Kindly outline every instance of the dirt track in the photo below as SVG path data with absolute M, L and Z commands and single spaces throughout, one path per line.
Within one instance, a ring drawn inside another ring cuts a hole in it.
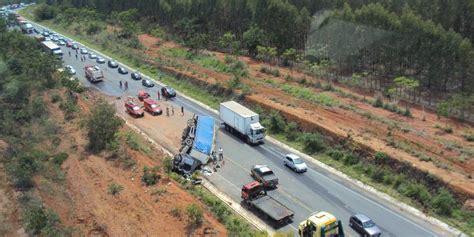
M 261 66 L 270 66 L 247 57 L 240 57 L 239 60 L 246 62 L 249 67 L 250 78 L 241 81 L 251 87 L 253 91 L 252 95 L 246 97 L 247 102 L 260 105 L 263 107 L 280 110 L 285 117 L 298 122 L 300 126 L 306 130 L 318 130 L 334 137 L 338 140 L 349 138 L 369 153 L 373 154 L 378 151 L 384 152 L 394 159 L 411 162 L 412 166 L 438 177 L 444 182 L 449 184 L 463 198 L 474 198 L 474 182 L 471 177 L 474 172 L 474 143 L 465 141 L 462 136 L 465 131 L 474 131 L 470 125 L 445 118 L 438 120 L 435 114 L 415 108 L 411 108 L 412 118 L 408 118 L 351 98 L 346 98 L 333 91 L 323 92 L 328 96 L 343 106 L 326 107 L 300 99 L 264 82 L 270 78 L 278 83 L 307 88 L 317 93 L 323 93 L 320 89 L 307 87 L 295 81 L 285 81 L 283 76 L 291 74 L 287 68 L 279 68 L 281 77 L 276 77 L 258 72 Z M 231 79 L 231 75 L 210 70 L 185 59 L 171 58 L 187 68 L 182 70 L 166 67 L 166 69 L 205 84 L 216 84 L 225 85 L 226 81 Z M 179 47 L 174 43 L 151 37 L 147 35 L 140 35 L 139 39 L 147 49 L 146 53 L 151 57 L 159 57 L 163 59 L 171 59 L 159 53 L 161 48 L 172 48 Z M 308 75 L 293 70 L 293 78 L 304 78 L 308 81 L 326 83 Z M 342 87 L 335 86 L 340 90 L 369 99 L 375 98 Z M 450 134 L 438 129 L 435 125 L 452 127 L 454 132 Z M 393 141 L 387 137 L 390 127 L 396 124 L 392 132 Z M 211 52 L 222 61 L 225 55 L 217 52 Z M 421 157 L 429 157 L 431 161 L 422 161 Z M 396 143 L 397 148 L 389 143 Z

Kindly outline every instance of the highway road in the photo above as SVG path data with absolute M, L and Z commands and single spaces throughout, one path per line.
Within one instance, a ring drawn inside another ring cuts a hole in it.
M 334 214 L 343 221 L 345 233 L 349 236 L 359 236 L 348 225 L 348 220 L 351 215 L 357 213 L 362 213 L 373 219 L 382 230 L 384 236 L 420 237 L 427 236 L 448 236 L 452 235 L 404 210 L 400 210 L 397 206 L 358 187 L 351 182 L 341 178 L 318 166 L 308 163 L 308 172 L 301 174 L 297 174 L 287 168 L 283 164 L 283 158 L 289 151 L 268 141 L 264 144 L 259 146 L 250 146 L 222 129 L 219 129 L 216 137 L 217 147 L 221 146 L 224 150 L 226 163 L 220 171 L 207 177 L 217 188 L 225 193 L 235 201 L 240 202 L 240 189 L 243 184 L 252 181 L 249 172 L 251 166 L 257 164 L 268 164 L 274 171 L 279 178 L 280 183 L 277 189 L 269 192 L 270 195 L 291 209 L 295 212 L 294 222 L 279 229 L 279 231 L 297 230 L 298 223 L 306 218 L 312 213 L 318 211 L 327 211 Z M 75 57 L 75 51 L 63 46 L 64 64 L 73 66 L 77 72 L 77 76 L 84 85 L 95 88 L 107 95 L 113 96 L 136 95 L 138 90 L 146 90 L 152 95 L 156 95 L 159 87 L 149 88 L 144 88 L 139 81 L 132 80 L 130 74 L 124 75 L 119 74 L 116 69 L 108 68 L 106 64 L 98 64 L 88 58 L 85 63 Z M 179 94 L 172 102 L 176 104 L 175 108 L 184 107 L 186 111 L 190 111 L 200 115 L 206 115 L 214 117 L 219 125 L 220 121 L 216 114 L 183 97 Z M 95 84 L 91 84 L 85 79 L 83 67 L 87 64 L 97 64 L 104 71 L 105 81 Z M 119 86 L 119 80 L 128 81 L 129 89 L 125 93 Z M 34 24 L 36 28 L 44 29 L 38 25 Z M 70 50 L 73 56 L 67 56 Z M 133 68 L 128 68 L 129 72 L 133 72 Z

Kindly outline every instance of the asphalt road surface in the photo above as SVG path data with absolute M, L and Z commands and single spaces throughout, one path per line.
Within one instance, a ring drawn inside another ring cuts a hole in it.
M 270 195 L 294 211 L 295 215 L 293 223 L 277 229 L 283 231 L 293 230 L 297 233 L 298 223 L 305 219 L 312 213 L 318 211 L 327 211 L 333 214 L 343 222 L 345 231 L 347 236 L 359 236 L 348 225 L 348 218 L 355 213 L 362 213 L 373 219 L 382 230 L 384 236 L 418 237 L 431 236 L 447 236 L 451 235 L 445 232 L 438 227 L 424 221 L 405 211 L 399 209 L 392 204 L 361 189 L 350 182 L 342 179 L 319 167 L 308 164 L 308 172 L 298 175 L 283 165 L 283 156 L 289 152 L 277 145 L 268 142 L 259 146 L 251 146 L 219 128 L 216 139 L 217 147 L 221 146 L 224 150 L 225 164 L 221 171 L 207 177 L 216 187 L 231 197 L 235 202 L 240 202 L 240 187 L 253 179 L 249 176 L 250 166 L 257 164 L 268 164 L 273 170 L 279 179 L 280 183 L 277 189 L 269 192 Z M 97 64 L 94 60 L 88 59 L 84 62 L 75 58 L 75 51 L 63 46 L 64 57 L 63 58 L 64 64 L 73 66 L 77 72 L 76 76 L 84 85 L 96 88 L 105 94 L 112 96 L 136 95 L 139 90 L 146 90 L 155 98 L 160 87 L 146 88 L 141 85 L 141 81 L 132 80 L 130 74 L 134 70 L 126 67 L 129 72 L 126 76 L 119 74 L 116 69 L 108 68 L 106 64 Z M 179 95 L 172 100 L 176 108 L 183 106 L 186 111 L 214 117 L 219 125 L 220 121 L 216 114 Z M 93 85 L 85 79 L 84 68 L 85 64 L 96 64 L 104 71 L 105 81 Z M 127 92 L 119 87 L 119 81 L 127 81 L 129 86 Z M 36 28 L 43 29 L 43 27 L 33 24 Z M 110 58 L 102 55 L 106 60 Z M 151 75 L 156 79 L 158 75 Z M 69 57 L 68 51 L 72 51 Z M 124 65 L 119 62 L 120 67 Z M 101 54 L 93 51 L 100 56 Z

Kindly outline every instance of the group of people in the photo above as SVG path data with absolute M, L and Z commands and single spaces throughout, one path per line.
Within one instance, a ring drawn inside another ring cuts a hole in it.
M 120 79 L 119 84 L 119 86 L 121 89 L 123 84 L 126 91 L 127 89 L 128 91 L 128 83 L 126 80 L 122 85 L 122 81 Z

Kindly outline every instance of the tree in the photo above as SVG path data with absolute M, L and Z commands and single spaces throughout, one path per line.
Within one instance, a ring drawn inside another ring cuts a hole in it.
M 143 169 L 144 174 L 143 174 L 142 178 L 142 182 L 147 186 L 155 185 L 161 177 L 156 172 L 156 170 L 152 169 L 148 168 L 150 167 L 145 166 Z
M 395 87 L 395 88 L 390 89 L 389 92 L 392 96 L 397 96 L 397 94 L 398 94 L 400 97 L 402 93 L 408 93 L 410 96 L 410 92 L 414 91 L 419 87 L 419 83 L 417 80 L 409 78 L 404 76 L 399 76 L 401 77 L 397 77 L 393 80 Z M 405 103 L 405 114 L 410 115 L 409 110 L 408 103 Z M 397 93 L 396 94 L 397 88 L 399 92 Z
M 239 48 L 240 44 L 240 42 L 236 40 L 236 38 L 234 34 L 230 32 L 226 32 L 221 38 L 220 36 L 219 42 L 220 46 L 227 49 L 227 52 L 233 55 L 234 55 L 235 51 Z
M 116 134 L 123 125 L 123 121 L 115 115 L 115 108 L 111 105 L 103 101 L 102 101 L 93 107 L 91 114 L 87 119 L 85 125 L 88 131 L 87 134 L 89 141 L 88 147 L 90 151 L 95 152 L 99 152 L 106 148 L 107 144 L 111 142 L 115 139 Z
M 257 47 L 258 45 L 262 45 L 264 36 L 264 31 L 257 26 L 258 25 L 252 24 L 250 28 L 246 31 L 243 34 L 243 39 L 244 45 L 247 49 L 249 54 L 251 57 L 255 57 L 257 54 Z
M 288 66 L 290 68 L 290 72 L 292 76 L 293 74 L 293 68 L 296 63 L 302 59 L 302 56 L 293 48 L 288 48 L 290 49 L 286 49 L 282 55 L 282 56 L 284 60 L 284 64 Z

